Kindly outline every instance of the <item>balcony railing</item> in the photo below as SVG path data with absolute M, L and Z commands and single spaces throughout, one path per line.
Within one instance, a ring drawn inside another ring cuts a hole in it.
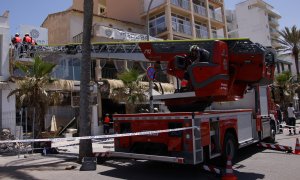
M 193 5 L 194 9 L 194 12 L 203 16 L 207 16 L 206 9 L 205 7 L 195 4 Z
M 211 18 L 217 21 L 222 22 L 223 22 L 222 14 L 220 13 L 218 13 L 214 11 L 210 10 L 209 12 L 210 14 L 210 18 Z
M 200 29 L 196 29 L 196 37 L 199 38 L 208 38 L 208 31 Z
M 269 18 L 269 23 L 276 24 L 274 25 L 279 25 L 279 24 L 278 20 L 273 18 Z
M 155 36 L 168 30 L 167 29 L 165 22 L 162 23 L 158 24 L 155 26 L 150 28 L 149 31 L 150 29 L 150 34 L 151 36 Z
M 171 4 L 172 4 L 179 7 L 189 10 L 190 10 L 189 1 L 187 0 L 171 0 Z
M 177 32 L 190 35 L 192 34 L 191 27 L 190 25 L 185 25 L 180 23 L 174 22 L 172 22 L 172 27 L 174 32 Z

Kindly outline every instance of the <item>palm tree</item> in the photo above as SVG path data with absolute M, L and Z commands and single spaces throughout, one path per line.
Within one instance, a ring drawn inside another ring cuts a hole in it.
M 293 77 L 289 71 L 286 71 L 279 74 L 275 77 L 275 84 L 274 82 L 275 91 L 274 96 L 275 94 L 275 101 L 281 105 L 281 107 L 287 108 L 290 102 L 293 102 L 293 99 L 295 95 L 295 91 L 299 86 L 299 84 L 295 82 Z
M 90 88 L 89 90 L 90 81 L 91 69 L 90 71 L 91 63 L 91 36 L 93 16 L 93 0 L 84 0 L 84 11 L 83 32 L 82 55 L 81 66 L 81 70 L 80 93 L 80 115 L 79 130 L 80 136 L 91 136 L 91 110 L 89 101 L 90 97 Z M 92 157 L 92 144 L 91 139 L 87 140 L 80 140 L 79 155 L 79 161 L 80 163 L 83 157 Z
M 117 75 L 120 80 L 124 83 L 124 87 L 117 88 L 113 89 L 112 96 L 112 98 L 117 100 L 120 101 L 126 102 L 126 112 L 129 113 L 133 113 L 135 109 L 137 101 L 138 102 L 144 102 L 146 98 L 145 97 L 145 93 L 147 90 L 148 83 L 143 84 L 141 81 L 145 74 L 140 74 L 138 70 L 134 69 L 129 69 L 131 70 L 126 70 L 123 72 Z
M 44 132 L 44 117 L 49 103 L 51 103 L 49 99 L 52 99 L 51 94 L 47 93 L 46 90 L 48 84 L 53 82 L 53 79 L 51 79 L 50 74 L 53 70 L 56 65 L 54 64 L 43 61 L 40 57 L 35 57 L 33 63 L 27 64 L 23 64 L 19 62 L 16 62 L 15 66 L 24 73 L 25 76 L 16 81 L 18 88 L 13 90 L 9 93 L 8 98 L 13 95 L 16 95 L 17 99 L 17 102 L 19 102 L 20 106 L 27 106 L 31 112 L 35 112 L 33 119 L 38 126 L 34 126 L 38 127 L 38 133 L 35 133 L 35 137 L 38 137 L 43 130 Z
M 299 78 L 299 57 L 300 35 L 300 31 L 295 25 L 290 29 L 287 27 L 286 26 L 283 30 L 279 31 L 279 33 L 281 37 L 280 38 L 276 40 L 281 45 L 278 49 L 279 52 L 283 55 L 290 55 L 294 56 L 295 64 L 296 65 L 297 79 Z

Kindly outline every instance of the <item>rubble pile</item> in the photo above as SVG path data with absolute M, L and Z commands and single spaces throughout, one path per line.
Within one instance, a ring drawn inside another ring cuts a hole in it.
M 0 143 L 0 153 L 10 152 L 14 150 L 16 147 L 16 143 Z M 13 135 L 11 133 L 9 129 L 4 129 L 0 130 L 0 140 L 13 140 L 15 139 Z

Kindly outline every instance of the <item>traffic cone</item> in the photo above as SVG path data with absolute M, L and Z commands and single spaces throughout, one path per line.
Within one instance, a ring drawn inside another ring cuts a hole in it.
M 222 180 L 236 180 L 238 179 L 237 176 L 236 177 L 233 173 L 232 164 L 232 160 L 231 156 L 228 156 L 227 160 L 225 173 L 223 177 L 222 175 Z
M 300 139 L 296 138 L 296 142 L 294 154 L 296 154 L 300 155 L 300 147 L 299 140 Z

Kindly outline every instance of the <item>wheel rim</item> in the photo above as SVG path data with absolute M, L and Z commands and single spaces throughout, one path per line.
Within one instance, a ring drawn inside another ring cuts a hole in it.
M 226 148 L 226 152 L 227 158 L 229 155 L 232 159 L 234 156 L 234 152 L 235 154 L 234 150 L 235 152 L 234 145 L 234 144 L 232 140 L 228 140 L 230 141 L 227 141 Z

